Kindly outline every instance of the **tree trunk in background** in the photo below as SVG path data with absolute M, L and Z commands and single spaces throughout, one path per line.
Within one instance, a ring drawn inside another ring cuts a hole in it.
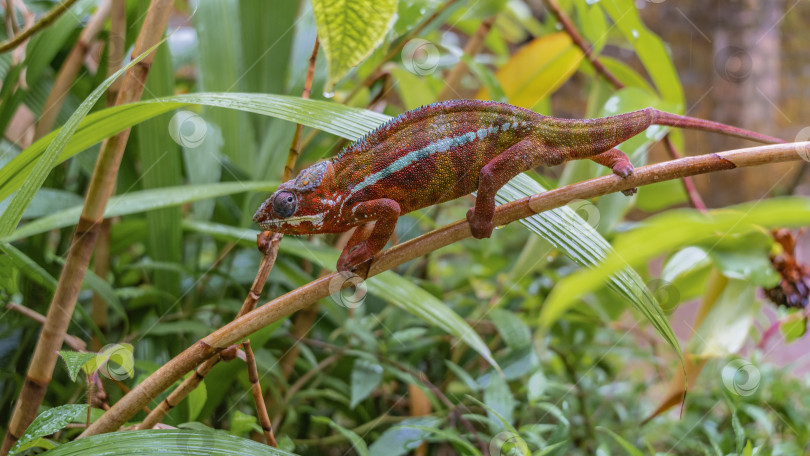
M 702 2 L 675 2 L 647 3 L 641 11 L 644 22 L 668 43 L 673 51 L 673 59 L 685 90 L 688 115 L 705 118 L 792 140 L 799 129 L 810 121 L 806 113 L 789 107 L 791 95 L 784 93 L 782 88 L 789 82 L 783 81 L 780 60 L 790 63 L 791 49 L 783 56 L 782 46 L 791 33 L 802 33 L 806 25 L 799 21 L 784 22 L 787 9 L 793 8 L 793 0 L 787 4 L 782 0 L 710 0 Z M 700 193 L 711 208 L 756 199 L 790 183 L 798 166 L 794 164 L 777 164 L 754 169 L 730 171 L 696 178 Z M 751 144 L 750 142 L 702 132 L 685 132 L 686 146 L 683 153 L 693 155 L 725 150 Z M 802 67 L 798 65 L 786 71 L 787 80 L 800 76 Z M 791 14 L 801 17 L 808 8 L 800 3 Z

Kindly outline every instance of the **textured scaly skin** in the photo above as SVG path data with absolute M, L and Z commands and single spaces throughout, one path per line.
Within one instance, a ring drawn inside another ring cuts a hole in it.
M 529 110 L 502 103 L 473 100 L 454 100 L 429 105 L 405 113 L 391 120 L 347 148 L 335 159 L 317 163 L 302 171 L 297 178 L 284 183 L 256 212 L 254 220 L 262 229 L 287 234 L 341 233 L 361 224 L 342 253 L 337 266 L 340 271 L 350 270 L 370 259 L 385 246 L 395 228 L 397 218 L 403 214 L 478 191 L 476 205 L 466 214 L 474 237 L 483 238 L 492 235 L 495 193 L 515 175 L 534 167 L 557 165 L 568 160 L 589 158 L 612 169 L 618 176 L 627 177 L 634 170 L 627 156 L 614 147 L 642 132 L 652 124 L 706 130 L 768 143 L 783 142 L 778 139 L 719 123 L 662 112 L 651 108 L 610 117 L 582 120 L 547 117 Z

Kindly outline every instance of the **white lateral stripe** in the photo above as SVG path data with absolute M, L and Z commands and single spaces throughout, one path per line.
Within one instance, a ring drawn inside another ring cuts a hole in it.
M 368 176 L 351 190 L 351 195 L 403 169 L 409 165 L 417 161 L 422 160 L 434 154 L 446 151 L 451 148 L 461 146 L 477 139 L 482 139 L 491 134 L 496 134 L 499 130 L 503 131 L 521 126 L 519 122 L 507 123 L 500 126 L 494 126 L 465 133 L 455 137 L 441 139 L 428 145 L 421 149 L 413 151 L 398 159 L 382 170 Z

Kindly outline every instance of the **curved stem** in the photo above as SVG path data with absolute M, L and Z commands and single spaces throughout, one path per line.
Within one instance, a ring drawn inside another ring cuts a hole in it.
M 78 0 L 65 0 L 54 8 L 33 25 L 10 39 L 0 44 L 0 53 L 4 53 L 17 47 L 34 34 L 48 26 L 57 19 L 73 5 Z
M 570 185 L 503 205 L 496 209 L 494 223 L 502 225 L 548 210 L 559 207 L 575 199 L 585 199 L 667 180 L 735 168 L 798 160 L 810 149 L 810 142 L 770 145 L 688 157 L 638 168 L 628 179 L 610 175 Z M 83 437 L 116 430 L 142 407 L 198 364 L 219 351 L 293 312 L 330 295 L 330 284 L 338 274 L 331 274 L 287 293 L 235 320 L 209 335 L 165 364 L 120 400 L 79 436 Z M 433 251 L 471 236 L 470 228 L 466 220 L 460 220 L 391 248 L 377 255 L 366 276 L 373 276 Z M 350 281 L 343 281 L 349 287 Z

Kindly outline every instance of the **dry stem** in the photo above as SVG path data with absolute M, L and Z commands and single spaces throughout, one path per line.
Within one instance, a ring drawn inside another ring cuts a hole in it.
M 218 356 L 206 360 L 196 368 L 194 375 L 188 377 L 157 406 L 147 416 L 138 426 L 138 429 L 152 429 L 177 405 L 202 382 L 205 377 L 222 358 Z M 264 285 L 276 259 L 282 235 L 264 232 L 257 235 L 257 245 L 262 254 L 262 258 L 256 276 L 249 292 L 239 312 L 236 317 L 237 319 L 254 309 L 257 302 L 260 297 Z
M 798 160 L 810 149 L 810 142 L 770 145 L 688 157 L 638 168 L 633 175 L 624 179 L 613 174 L 570 185 L 499 206 L 496 210 L 494 222 L 499 226 L 548 210 L 562 206 L 575 199 L 587 199 L 661 181 L 735 168 Z M 202 361 L 264 327 L 330 294 L 329 283 L 337 278 L 335 273 L 312 282 L 275 299 L 212 333 L 165 364 L 125 396 L 83 433 L 83 437 L 116 430 L 142 407 Z M 472 235 L 466 220 L 460 220 L 379 253 L 370 266 L 368 276 L 373 276 Z M 343 281 L 349 287 L 349 281 Z
M 251 385 L 251 389 L 254 400 L 256 406 L 258 419 L 262 428 L 267 444 L 273 447 L 277 447 L 277 443 L 274 436 L 271 423 L 267 411 L 263 397 L 257 368 L 255 358 L 249 340 L 242 343 L 246 357 L 246 364 L 248 369 L 249 379 Z

